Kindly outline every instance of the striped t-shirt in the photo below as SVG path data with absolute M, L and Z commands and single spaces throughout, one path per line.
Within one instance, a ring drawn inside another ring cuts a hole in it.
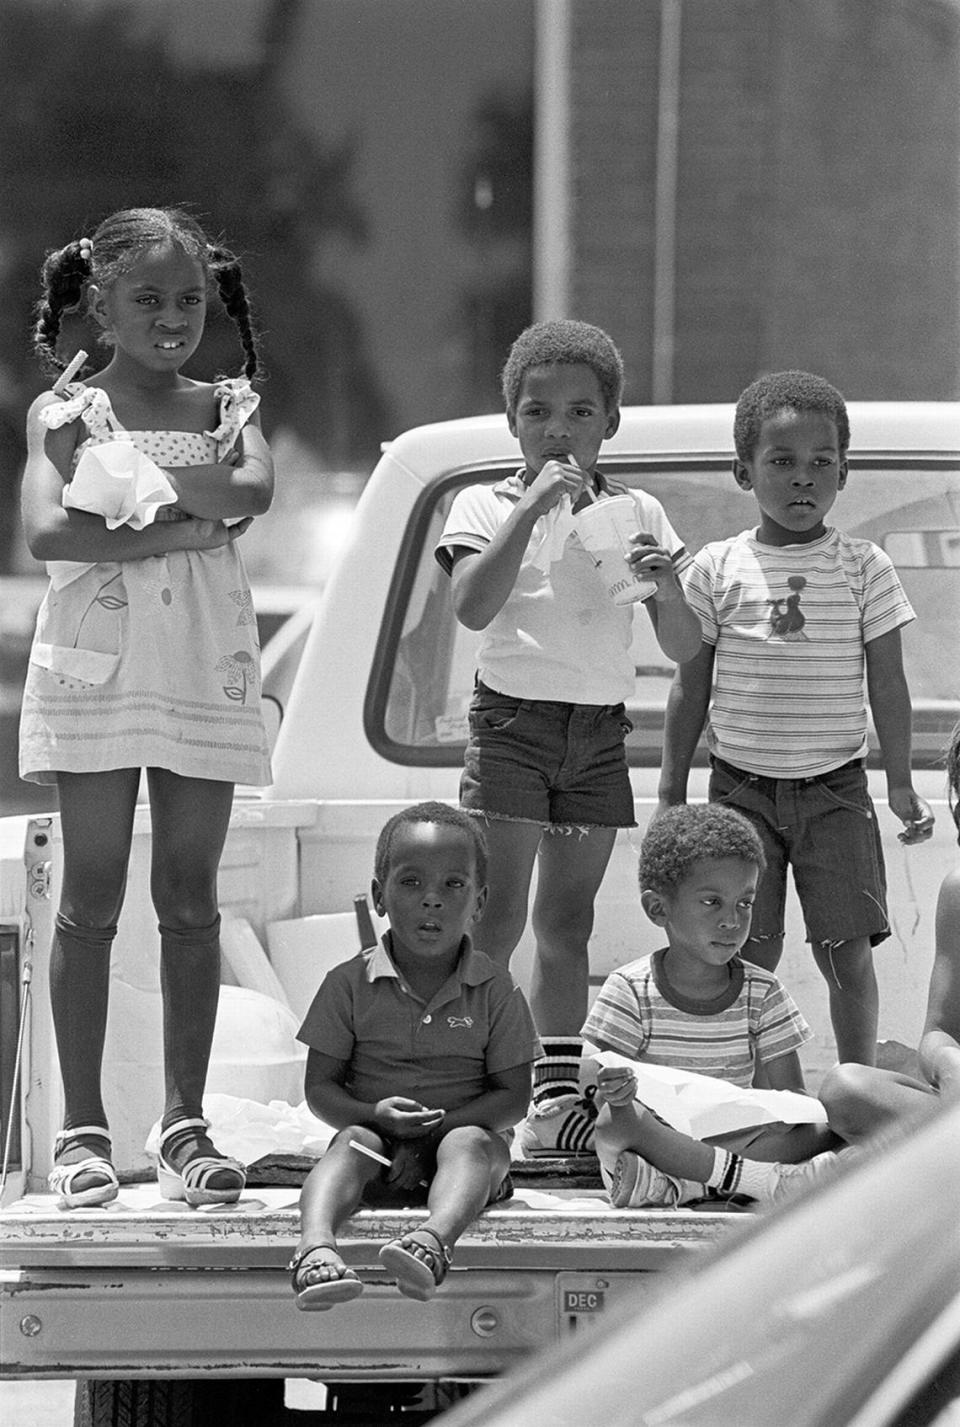
M 829 528 L 818 541 L 779 547 L 758 543 L 752 531 L 702 547 L 683 579 L 688 600 L 701 619 L 704 641 L 716 646 L 714 685 L 707 739 L 709 749 L 725 761 L 752 773 L 781 778 L 809 777 L 827 772 L 867 753 L 864 646 L 915 618 L 889 556 L 870 541 Z
M 671 986 L 664 975 L 662 950 L 617 969 L 606 978 L 582 1028 L 582 1039 L 633 1059 L 723 1079 L 743 1088 L 753 1086 L 756 1067 L 800 1048 L 813 1034 L 788 991 L 774 974 L 734 956 L 730 963 L 730 985 L 719 997 L 707 1002 L 691 1001 Z

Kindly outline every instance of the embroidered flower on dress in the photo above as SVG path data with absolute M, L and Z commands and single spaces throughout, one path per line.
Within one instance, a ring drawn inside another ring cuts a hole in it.
M 254 691 L 257 686 L 258 673 L 256 662 L 252 654 L 245 650 L 240 650 L 230 655 L 223 656 L 216 665 L 216 670 L 233 682 L 222 684 L 224 694 L 232 700 L 245 705 L 248 692 Z
M 238 628 L 255 624 L 256 620 L 251 591 L 242 589 L 230 591 L 230 599 L 238 606 L 239 612 L 236 623 Z

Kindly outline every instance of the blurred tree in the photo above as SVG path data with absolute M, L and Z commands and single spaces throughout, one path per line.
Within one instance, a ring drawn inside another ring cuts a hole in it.
M 103 215 L 123 206 L 182 204 L 241 254 L 255 304 L 270 380 L 265 393 L 265 424 L 289 426 L 331 466 L 369 463 L 389 420 L 352 308 L 326 280 L 320 266 L 323 242 L 334 236 L 356 245 L 366 239 L 365 219 L 351 191 L 351 143 L 323 148 L 297 125 L 283 106 L 278 74 L 293 33 L 299 0 L 272 0 L 266 13 L 261 63 L 234 70 L 204 64 L 201 55 L 188 68 L 172 59 L 156 30 L 136 30 L 131 12 L 117 3 L 94 9 L 6 0 L 0 9 L 0 184 L 6 198 L 0 224 L 0 264 L 7 298 L 0 311 L 0 407 L 17 411 L 17 425 L 30 398 L 43 385 L 28 348 L 39 266 L 46 251 L 92 229 Z M 215 303 L 194 372 L 235 371 L 241 359 L 233 328 Z M 79 322 L 64 330 L 66 350 L 81 343 Z
M 476 238 L 489 234 L 505 237 L 521 237 L 529 242 L 533 212 L 533 97 L 527 93 L 519 96 L 494 94 L 483 97 L 475 111 L 469 149 L 464 165 L 460 187 L 459 222 L 464 232 Z
M 458 188 L 458 225 L 471 244 L 473 260 L 459 307 L 461 343 L 469 355 L 465 364 L 469 391 L 465 393 L 464 410 L 495 410 L 500 404 L 499 373 L 512 340 L 531 321 L 532 299 L 533 121 L 532 94 L 485 96 L 477 106 Z

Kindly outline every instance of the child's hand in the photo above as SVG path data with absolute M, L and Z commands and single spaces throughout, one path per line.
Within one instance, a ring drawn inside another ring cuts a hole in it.
M 905 830 L 898 835 L 898 840 L 907 845 L 923 842 L 932 836 L 935 820 L 930 806 L 909 787 L 901 787 L 889 789 L 888 802 L 891 810 L 905 825 Z
M 571 459 L 565 462 L 555 459 L 547 461 L 539 473 L 527 489 L 528 496 L 540 515 L 545 513 L 559 503 L 564 496 L 569 496 L 574 503 L 583 492 L 586 476 Z
M 632 1104 L 636 1096 L 637 1080 L 635 1073 L 627 1066 L 612 1066 L 599 1068 L 597 1080 L 596 1100 L 616 1107 Z
M 633 573 L 639 579 L 653 580 L 657 585 L 657 594 L 653 597 L 668 596 L 682 597 L 682 589 L 669 551 L 658 545 L 654 536 L 642 531 L 630 537 L 633 547 L 627 559 Z
M 440 1126 L 446 1112 L 440 1109 L 428 1109 L 414 1100 L 399 1096 L 385 1098 L 376 1104 L 374 1115 L 376 1125 L 392 1137 L 401 1140 L 413 1140 L 424 1136 Z

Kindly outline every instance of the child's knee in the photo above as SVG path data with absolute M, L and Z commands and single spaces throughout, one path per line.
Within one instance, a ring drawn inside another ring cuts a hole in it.
M 549 898 L 535 904 L 532 920 L 533 927 L 539 942 L 549 949 L 554 949 L 557 955 L 568 957 L 586 957 L 588 940 L 593 927 L 595 911 L 593 901 L 585 896 L 577 899 Z
M 867 936 L 842 941 L 814 943 L 813 948 L 815 959 L 821 972 L 825 978 L 838 993 L 858 993 L 863 989 L 869 989 L 875 981 L 875 973 L 872 944 Z
M 843 1062 L 832 1067 L 827 1071 L 822 1081 L 818 1096 L 827 1113 L 828 1120 L 832 1128 L 842 1135 L 848 1116 L 870 1098 L 872 1084 L 876 1079 L 876 1070 L 855 1062 Z
M 505 1142 L 501 1137 L 485 1127 L 472 1125 L 454 1127 L 444 1135 L 438 1146 L 437 1159 L 454 1156 L 482 1158 L 492 1165 L 498 1153 L 498 1147 L 505 1147 Z

